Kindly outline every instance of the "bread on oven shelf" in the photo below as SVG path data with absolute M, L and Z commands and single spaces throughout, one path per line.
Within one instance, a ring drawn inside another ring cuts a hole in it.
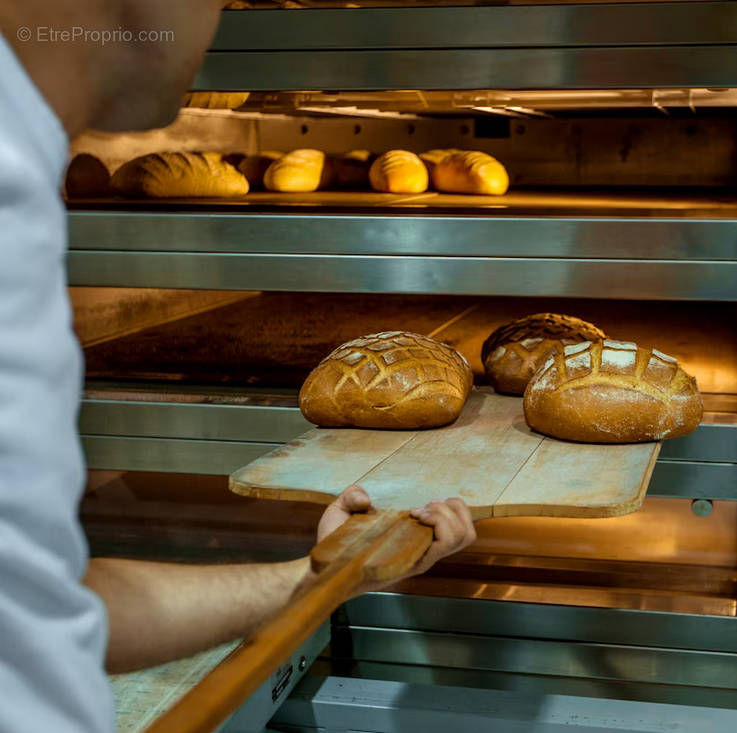
M 592 443 L 622 443 L 652 441 L 681 436 L 694 431 L 702 419 L 703 404 L 695 379 L 683 370 L 676 359 L 653 348 L 646 348 L 630 342 L 605 339 L 565 346 L 563 350 L 553 353 L 528 384 L 523 399 L 525 419 L 532 429 L 555 438 Z
M 604 332 L 593 324 L 575 317 L 552 313 L 538 313 L 515 320 L 494 330 L 483 344 L 481 358 L 489 382 L 499 393 L 522 395 L 529 381 L 552 352 L 561 351 L 567 345 L 579 342 L 606 338 Z
M 390 194 L 420 194 L 428 190 L 431 181 L 438 192 L 485 195 L 505 193 L 509 184 L 505 168 L 492 157 L 482 152 L 451 149 L 434 149 L 418 155 L 408 150 L 390 150 L 378 155 L 368 150 L 353 150 L 340 154 L 305 148 L 286 152 L 267 150 L 249 154 L 243 152 L 171 151 L 151 152 L 128 161 L 113 173 L 110 189 L 95 179 L 88 185 L 67 187 L 69 197 L 105 196 L 112 192 L 122 196 L 159 198 L 172 197 L 231 197 L 244 195 L 249 190 L 265 189 L 277 193 L 307 193 L 337 189 L 361 191 L 367 189 Z M 84 172 L 81 161 L 77 166 L 83 176 Z M 101 159 L 99 169 L 105 168 L 106 163 Z
M 126 163 L 113 174 L 110 187 L 118 194 L 134 197 L 238 197 L 248 193 L 249 185 L 245 176 L 224 160 L 220 153 L 180 152 L 165 152 L 141 156 Z
M 266 172 L 271 164 L 282 157 L 284 153 L 280 151 L 269 150 L 265 150 L 253 155 L 243 155 L 225 156 L 225 160 L 234 164 L 237 168 L 247 179 L 251 190 L 264 188 L 264 179 Z
M 236 109 L 244 104 L 247 100 L 249 96 L 250 92 L 230 92 L 206 91 L 204 92 L 190 92 L 186 94 L 183 100 L 183 107 L 191 108 L 212 109 Z
M 110 173 L 105 164 L 96 156 L 86 153 L 82 153 L 75 156 L 68 165 L 65 178 L 65 195 L 69 198 L 83 198 L 102 197 L 110 195 Z
M 390 150 L 379 156 L 372 165 L 369 173 L 369 177 L 372 188 L 376 191 L 399 194 L 406 194 L 421 193 L 427 190 L 429 179 L 427 169 L 422 160 L 416 154 L 406 150 Z
M 473 379 L 471 368 L 462 355 L 453 348 L 433 339 L 414 333 L 394 331 L 368 335 L 343 344 L 323 359 L 308 376 L 299 393 L 300 408 L 306 419 L 321 426 L 409 429 L 436 427 L 450 423 L 458 417 L 471 391 Z
M 331 160 L 323 151 L 312 149 L 296 149 L 282 156 L 269 165 L 264 175 L 264 185 L 269 191 L 284 192 L 310 192 L 330 187 L 333 179 L 333 168 Z
M 502 164 L 490 155 L 479 151 L 453 151 L 448 155 L 437 160 L 431 169 L 431 177 L 433 186 L 437 191 L 452 193 L 498 195 L 505 194 L 509 187 L 509 178 L 506 170 Z

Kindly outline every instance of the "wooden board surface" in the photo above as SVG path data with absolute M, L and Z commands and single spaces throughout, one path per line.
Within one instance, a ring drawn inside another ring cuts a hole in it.
M 235 641 L 214 648 L 188 658 L 131 673 L 112 675 L 110 679 L 115 701 L 117 733 L 141 733 L 175 702 L 196 685 L 213 669 L 240 643 Z
M 635 511 L 642 502 L 661 444 L 655 443 L 620 445 L 587 445 L 555 440 L 530 431 L 524 422 L 521 398 L 498 395 L 485 388 L 474 390 L 457 422 L 441 429 L 418 431 L 393 431 L 315 428 L 233 473 L 230 480 L 230 490 L 243 495 L 286 500 L 301 500 L 328 503 L 349 485 L 364 487 L 377 510 L 407 510 L 436 499 L 460 496 L 470 506 L 475 519 L 493 516 L 537 516 L 608 517 Z

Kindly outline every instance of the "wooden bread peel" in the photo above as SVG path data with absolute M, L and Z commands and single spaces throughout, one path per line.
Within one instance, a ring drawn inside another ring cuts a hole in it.
M 314 548 L 311 553 L 312 568 L 319 574 L 296 598 L 291 605 L 259 631 L 253 639 L 244 641 L 211 672 L 147 729 L 147 733 L 210 733 L 241 705 L 298 646 L 317 630 L 324 620 L 360 586 L 367 582 L 385 581 L 400 577 L 409 571 L 425 553 L 433 538 L 432 529 L 418 523 L 405 512 L 387 511 L 353 515 L 340 527 Z
M 377 511 L 355 515 L 311 551 L 312 568 L 319 574 L 286 610 L 235 651 L 148 729 L 152 733 L 203 733 L 214 729 L 266 680 L 273 670 L 363 583 L 400 578 L 414 566 L 432 542 L 432 531 L 409 517 L 409 509 L 455 495 L 465 499 L 475 519 L 514 515 L 582 517 L 612 517 L 637 510 L 642 503 L 661 444 L 589 445 L 560 442 L 529 431 L 523 419 L 521 399 L 475 389 L 457 422 L 443 428 L 423 431 L 391 431 L 314 428 L 296 440 L 265 455 L 231 475 L 230 490 L 245 496 L 329 503 L 347 487 L 356 485 L 367 491 Z

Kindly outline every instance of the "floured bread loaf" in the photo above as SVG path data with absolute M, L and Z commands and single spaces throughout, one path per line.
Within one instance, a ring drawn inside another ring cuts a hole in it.
M 253 155 L 244 156 L 237 164 L 237 169 L 248 179 L 250 189 L 262 189 L 264 186 L 264 177 L 267 170 L 272 163 L 282 157 L 285 153 L 278 151 L 265 150 Z
M 300 390 L 299 399 L 300 409 L 308 421 L 324 426 L 350 426 L 372 428 L 415 429 L 440 426 L 456 420 L 472 388 L 472 371 L 463 356 L 449 346 L 418 334 L 394 331 L 369 335 L 343 344 L 326 357 L 310 374 Z
M 111 180 L 111 187 L 124 196 L 141 197 L 235 197 L 247 194 L 249 189 L 248 182 L 244 176 L 231 165 L 223 161 L 221 153 L 177 152 L 166 152 L 146 155 L 131 160 L 116 171 Z
M 606 335 L 593 324 L 571 316 L 549 313 L 539 313 L 515 320 L 494 330 L 483 344 L 481 357 L 488 380 L 497 392 L 522 395 L 530 379 L 553 351 L 561 351 L 565 345 L 586 341 L 603 339 Z
M 431 172 L 433 186 L 439 191 L 443 192 L 473 194 L 491 194 L 500 195 L 506 192 L 509 185 L 509 180 L 506 170 L 502 164 L 490 155 L 479 151 L 459 151 L 440 159 L 432 168 Z
M 243 105 L 247 100 L 249 96 L 249 92 L 211 92 L 191 92 L 186 94 L 183 101 L 183 106 L 191 108 L 220 109 L 235 109 Z
M 639 347 L 635 343 L 606 340 L 566 346 L 563 353 L 554 353 L 528 384 L 523 400 L 525 419 L 533 430 L 558 438 L 582 442 L 605 443 L 622 443 L 658 440 L 684 435 L 696 429 L 702 417 L 702 401 L 695 380 L 680 367 L 677 360 L 654 349 Z
M 68 198 L 86 198 L 110 195 L 110 174 L 104 163 L 98 158 L 90 154 L 83 153 L 75 156 L 70 163 L 67 169 L 65 183 L 65 193 Z
M 375 154 L 367 150 L 353 150 L 334 158 L 335 176 L 336 184 L 341 187 L 346 188 L 360 189 L 369 187 L 369 171 L 372 164 L 376 158 Z
M 369 176 L 372 188 L 377 191 L 392 193 L 420 193 L 427 190 L 429 180 L 426 166 L 416 154 L 403 150 L 390 150 L 381 155 L 375 160 L 370 169 Z
M 264 175 L 264 185 L 269 190 L 277 192 L 310 192 L 329 187 L 333 178 L 332 164 L 323 151 L 311 149 L 296 149 L 279 158 L 269 165 Z

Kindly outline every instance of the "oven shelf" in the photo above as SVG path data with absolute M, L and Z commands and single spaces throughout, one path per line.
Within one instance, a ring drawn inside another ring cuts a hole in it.
M 225 12 L 213 45 L 194 83 L 195 90 L 275 90 L 540 88 L 568 88 L 717 87 L 734 85 L 737 78 L 737 57 L 734 52 L 737 10 L 731 2 L 648 3 L 532 5 L 510 6 L 334 9 L 316 9 L 301 13 L 265 10 L 255 13 Z
M 69 278 L 73 285 L 333 292 L 556 296 L 660 299 L 737 300 L 737 199 L 732 195 L 541 191 L 516 191 L 502 197 L 457 196 L 432 193 L 401 197 L 367 193 L 323 193 L 295 195 L 255 194 L 234 202 L 165 201 L 140 203 L 125 201 L 75 202 L 70 209 Z
M 467 357 L 480 384 L 484 381 L 480 354 L 482 341 L 497 325 L 529 313 L 550 311 L 575 314 L 599 325 L 611 336 L 655 345 L 678 358 L 697 379 L 705 399 L 705 424 L 694 434 L 665 444 L 651 486 L 651 494 L 713 499 L 737 499 L 737 371 L 737 345 L 734 341 L 734 304 L 651 303 L 620 301 L 442 297 L 395 295 L 382 297 L 345 294 L 332 295 L 261 293 L 193 315 L 86 346 L 88 383 L 79 424 L 90 465 L 97 468 L 227 474 L 261 454 L 298 436 L 310 427 L 297 409 L 297 390 L 311 368 L 340 343 L 361 334 L 390 329 L 408 330 L 433 336 L 452 345 Z

